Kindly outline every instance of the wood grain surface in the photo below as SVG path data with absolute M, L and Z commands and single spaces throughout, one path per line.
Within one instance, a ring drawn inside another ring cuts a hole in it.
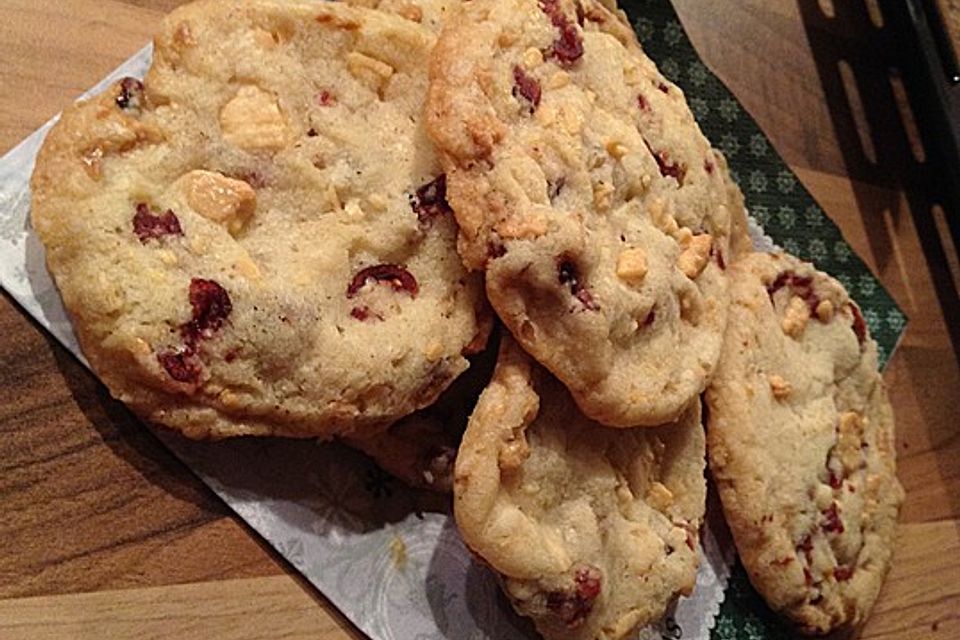
M 0 638 L 8 640 L 59 638 L 309 638 L 325 640 L 362 637 L 325 600 L 302 581 L 120 405 L 112 401 L 101 385 L 6 296 L 0 299 Z M 729 86 L 909 316 L 908 329 L 886 373 L 897 418 L 900 476 L 907 490 L 894 568 L 862 638 L 960 638 L 960 368 L 947 333 L 944 318 L 907 196 L 895 173 L 860 172 L 851 160 L 850 136 L 836 126 L 833 107 L 839 98 L 824 91 L 801 0 L 676 0 L 677 8 L 704 60 Z M 0 0 L 0 152 L 5 152 L 146 43 L 163 13 L 182 3 L 177 0 Z M 946 247 L 957 279 L 955 247 Z

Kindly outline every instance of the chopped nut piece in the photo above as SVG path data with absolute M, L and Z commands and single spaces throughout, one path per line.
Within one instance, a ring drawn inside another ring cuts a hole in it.
M 616 273 L 619 278 L 633 284 L 637 284 L 643 280 L 647 274 L 648 268 L 645 253 L 641 248 L 631 248 L 623 251 L 618 258 L 617 269 Z
M 816 315 L 819 320 L 824 323 L 828 322 L 832 319 L 834 312 L 834 308 L 832 302 L 828 300 L 821 300 L 816 308 Z
M 227 228 L 232 235 L 239 232 L 255 211 L 257 198 L 255 190 L 246 182 L 229 178 L 220 173 L 202 170 L 195 170 L 183 176 L 179 182 L 188 204 L 200 215 Z
M 701 234 L 692 237 L 687 246 L 680 255 L 677 262 L 678 267 L 689 279 L 694 279 L 700 275 L 708 263 L 710 255 L 710 249 L 712 245 L 712 237 L 708 234 Z
M 443 356 L 444 350 L 443 344 L 439 341 L 434 341 L 426 347 L 424 354 L 428 361 L 433 362 L 437 361 Z
M 789 381 L 780 376 L 775 374 L 771 374 L 768 379 L 770 384 L 771 390 L 775 398 L 780 399 L 786 398 L 792 391 L 792 386 Z
M 247 85 L 240 89 L 237 94 L 220 112 L 220 122 L 225 140 L 232 145 L 248 150 L 276 150 L 285 146 L 288 138 L 288 127 L 277 100 L 276 96 L 253 85 Z
M 666 486 L 659 482 L 653 482 L 646 496 L 646 501 L 656 510 L 662 512 L 666 511 L 674 502 L 674 497 L 672 493 Z
M 793 296 L 790 301 L 781 324 L 783 332 L 792 337 L 797 338 L 803 333 L 810 318 L 810 311 L 805 301 L 800 296 Z

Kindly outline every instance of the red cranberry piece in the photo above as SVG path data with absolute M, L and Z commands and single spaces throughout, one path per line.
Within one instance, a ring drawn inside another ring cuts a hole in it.
M 334 94 L 328 90 L 324 89 L 317 93 L 316 97 L 316 101 L 318 105 L 325 107 L 332 106 L 338 102 Z
M 640 110 L 647 112 L 651 111 L 651 106 L 649 102 L 643 94 L 638 94 L 637 103 Z
M 123 110 L 138 110 L 142 108 L 144 104 L 144 86 L 142 82 L 132 77 L 126 77 L 120 81 L 120 92 L 115 101 L 116 105 Z
M 576 627 L 583 623 L 592 610 L 596 598 L 600 595 L 602 587 L 602 575 L 597 568 L 590 566 L 583 566 L 576 570 L 574 576 L 574 583 L 571 589 L 547 593 L 547 608 L 556 615 L 569 627 Z
M 582 27 L 584 26 L 585 12 L 583 6 L 579 0 L 575 0 L 575 11 L 577 19 L 577 23 Z
M 195 384 L 199 382 L 201 370 L 190 351 L 173 351 L 158 354 L 158 361 L 172 379 L 178 382 L 190 384 Z
M 411 205 L 421 223 L 427 223 L 437 217 L 452 213 L 452 209 L 446 199 L 446 174 L 441 174 L 432 181 L 417 189 Z
M 661 81 L 657 81 L 657 88 L 662 92 L 666 94 L 670 93 L 669 92 L 669 86 L 665 83 Z
M 716 166 L 714 162 L 708 158 L 704 162 L 704 168 L 707 173 L 711 175 L 715 172 Z
M 351 317 L 360 321 L 377 320 L 381 321 L 385 318 L 378 313 L 372 311 L 368 306 L 364 305 L 365 306 L 354 307 L 350 313 Z
M 772 300 L 773 296 L 777 291 L 785 286 L 789 286 L 795 295 L 799 296 L 807 305 L 812 317 L 816 315 L 816 310 L 819 305 L 821 300 L 814 290 L 813 285 L 813 277 L 809 276 L 799 276 L 794 272 L 790 271 L 786 271 L 779 274 L 772 284 L 767 286 L 767 291 Z
M 521 96 L 529 105 L 528 110 L 531 115 L 539 105 L 541 100 L 541 87 L 537 79 L 527 75 L 523 68 L 516 64 L 513 69 L 514 83 L 513 92 L 513 96 L 519 99 Z
M 840 565 L 834 570 L 833 575 L 836 580 L 840 582 L 848 581 L 852 577 L 854 569 L 852 567 L 844 565 Z
M 133 219 L 133 230 L 144 245 L 151 239 L 158 239 L 170 235 L 184 235 L 179 220 L 172 210 L 168 210 L 162 214 L 155 215 L 147 204 L 139 202 L 136 206 L 136 213 Z
M 833 502 L 827 510 L 823 511 L 824 521 L 822 528 L 825 532 L 841 534 L 845 531 L 842 521 L 839 515 L 837 503 Z
M 559 34 L 547 56 L 555 58 L 561 66 L 569 68 L 583 55 L 582 37 L 576 27 L 567 17 L 560 6 L 560 0 L 540 0 L 540 8 L 550 19 L 554 27 L 558 30 Z
M 419 286 L 414 276 L 402 266 L 387 264 L 383 264 L 363 269 L 354 276 L 347 289 L 347 298 L 354 298 L 370 279 L 378 283 L 386 283 L 391 285 L 395 291 L 407 291 L 413 299 L 419 293 Z
M 829 473 L 829 483 L 830 487 L 836 490 L 841 488 L 843 484 L 843 478 L 837 475 L 831 470 Z
M 650 145 L 645 141 L 646 146 L 654 158 L 663 177 L 671 177 L 677 180 L 678 183 L 682 185 L 686 174 L 686 167 L 681 163 L 672 162 L 667 151 L 654 151 Z
M 592 311 L 599 311 L 600 308 L 590 293 L 579 280 L 579 275 L 575 264 L 567 257 L 562 257 L 558 262 L 558 278 L 560 283 L 569 286 L 572 295 L 579 300 L 585 309 Z
M 867 335 L 867 326 L 858 306 L 855 304 L 849 302 L 848 306 L 853 316 L 853 321 L 852 328 L 857 337 L 858 341 L 861 345 L 865 342 Z
M 223 287 L 213 280 L 194 278 L 191 282 L 189 293 L 189 297 L 192 308 L 193 320 L 182 328 L 182 332 L 187 340 L 188 344 L 193 340 L 211 337 L 213 333 L 220 329 L 232 310 L 232 303 L 228 293 Z

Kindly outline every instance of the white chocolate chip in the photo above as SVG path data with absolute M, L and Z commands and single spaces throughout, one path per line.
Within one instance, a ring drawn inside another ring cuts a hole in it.
M 444 351 L 443 344 L 439 341 L 434 341 L 427 346 L 424 352 L 426 359 L 430 362 L 437 362 L 443 355 Z
M 771 390 L 775 398 L 782 399 L 790 395 L 792 391 L 792 387 L 791 383 L 779 375 L 771 374 L 768 378 Z
M 526 68 L 531 70 L 543 64 L 544 60 L 542 53 L 537 47 L 529 47 L 524 53 L 522 57 L 523 63 Z
M 674 503 L 674 496 L 670 490 L 663 484 L 655 481 L 651 485 L 646 497 L 647 503 L 657 511 L 664 512 Z
M 217 172 L 194 170 L 180 178 L 179 185 L 189 206 L 200 215 L 227 228 L 232 235 L 239 232 L 255 211 L 257 198 L 255 190 L 246 182 L 229 178 Z
M 615 188 L 611 183 L 601 181 L 593 186 L 594 204 L 596 209 L 602 213 L 610 209 L 612 202 L 612 197 L 615 192 Z
M 644 279 L 647 273 L 648 269 L 645 253 L 641 248 L 631 248 L 623 251 L 618 258 L 616 273 L 619 278 L 631 284 L 638 284 Z
M 712 245 L 712 237 L 708 234 L 694 235 L 686 244 L 687 245 L 678 258 L 677 263 L 678 268 L 690 279 L 694 279 L 700 275 L 709 261 L 710 250 Z
M 233 99 L 220 112 L 220 122 L 224 138 L 228 143 L 245 150 L 276 150 L 285 146 L 288 138 L 288 126 L 279 106 L 276 96 L 253 85 L 248 85 L 241 88 Z
M 570 76 L 566 71 L 558 70 L 547 80 L 546 87 L 549 89 L 559 89 L 570 84 Z
M 797 338 L 803 333 L 810 318 L 810 314 L 808 306 L 801 297 L 795 296 L 790 300 L 781 324 L 783 332 L 792 337 Z
M 834 307 L 831 301 L 827 300 L 821 300 L 816 308 L 816 315 L 820 321 L 826 323 L 830 321 L 834 314 Z
M 617 141 L 610 141 L 606 143 L 605 148 L 610 156 L 618 160 L 629 153 L 629 148 Z
M 394 68 L 387 63 L 358 52 L 354 51 L 347 54 L 346 59 L 346 66 L 351 75 L 374 91 L 380 91 L 384 82 L 394 74 Z

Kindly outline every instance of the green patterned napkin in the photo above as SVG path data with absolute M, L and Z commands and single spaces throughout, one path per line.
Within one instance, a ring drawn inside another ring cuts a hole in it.
M 669 0 L 624 0 L 620 6 L 627 12 L 645 50 L 656 62 L 661 72 L 684 90 L 692 110 L 705 134 L 728 158 L 733 176 L 743 190 L 750 213 L 776 243 L 790 253 L 812 262 L 838 279 L 860 305 L 871 332 L 878 343 L 881 363 L 886 364 L 904 329 L 907 319 L 888 293 L 844 240 L 838 228 L 828 217 L 773 148 L 768 139 L 723 83 L 707 69 L 692 46 Z M 749 640 L 793 637 L 789 627 L 779 621 L 752 589 L 739 563 L 733 571 L 722 607 L 712 634 L 715 640 Z

